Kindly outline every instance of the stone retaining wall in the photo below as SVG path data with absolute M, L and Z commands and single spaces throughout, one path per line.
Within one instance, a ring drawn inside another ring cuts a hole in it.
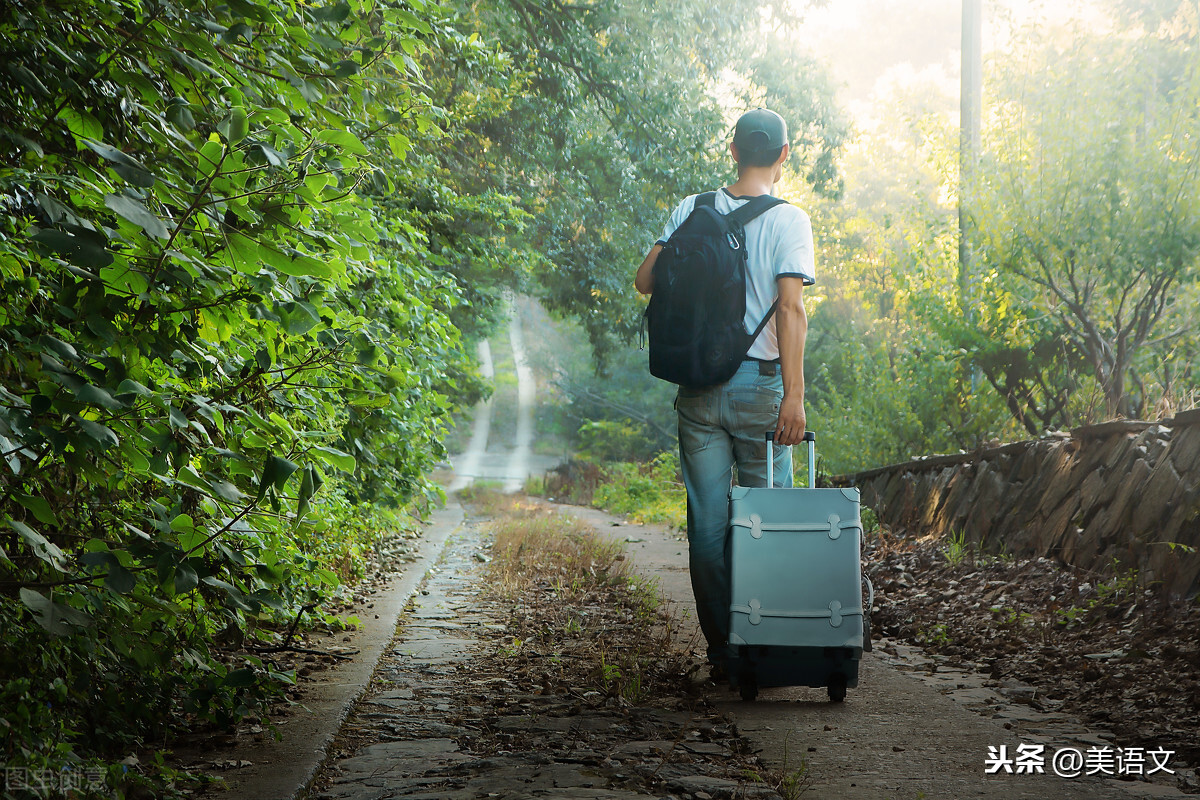
M 961 532 L 982 552 L 1051 558 L 1103 574 L 1112 574 L 1114 558 L 1122 569 L 1136 568 L 1142 582 L 1161 581 L 1173 592 L 1190 595 L 1200 588 L 1200 410 L 1191 410 L 1161 423 L 1118 421 L 967 454 L 931 457 L 832 479 L 835 484 L 860 486 L 864 504 L 874 509 L 880 521 L 908 534 L 946 536 Z

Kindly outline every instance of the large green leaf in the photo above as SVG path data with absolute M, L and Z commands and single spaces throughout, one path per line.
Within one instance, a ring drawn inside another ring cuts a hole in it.
M 229 606 L 242 611 L 253 612 L 258 611 L 259 603 L 228 582 L 211 576 L 203 578 L 201 582 L 218 590 L 222 595 Z
M 192 528 L 187 530 L 178 531 L 178 542 L 181 549 L 186 553 L 191 553 L 203 547 L 209 541 L 209 535 L 205 530 Z
M 319 141 L 334 145 L 353 155 L 365 155 L 369 152 L 357 136 L 345 130 L 324 130 L 317 132 L 315 138 Z
M 334 466 L 346 472 L 353 472 L 356 466 L 356 461 L 354 456 L 337 449 L 324 446 L 318 445 L 313 447 L 313 456 L 318 459 Z
M 127 196 L 110 194 L 105 197 L 106 206 L 123 218 L 144 230 L 146 234 L 158 239 L 166 239 L 169 235 L 168 227 L 160 218 L 151 212 L 140 202 Z
M 68 569 L 68 564 L 66 556 L 60 548 L 25 523 L 10 518 L 7 523 L 24 541 L 33 555 L 57 571 L 65 573 Z
M 176 480 L 181 484 L 194 488 L 206 493 L 213 494 L 213 488 L 211 483 L 202 476 L 190 465 L 186 465 L 180 469 L 176 476 Z
M 299 277 L 330 277 L 333 273 L 333 269 L 329 263 L 296 251 L 286 254 L 267 248 L 261 248 L 261 255 L 269 266 L 284 274 Z
M 77 424 L 83 434 L 102 449 L 113 447 L 119 444 L 119 437 L 108 427 L 92 420 L 73 415 L 70 417 Z
M 14 444 L 12 440 L 0 434 L 0 455 L 14 475 L 20 474 L 21 468 L 21 463 L 18 455 L 20 448 Z
M 84 139 L 83 144 L 97 154 L 109 162 L 114 171 L 132 185 L 139 188 L 151 188 L 155 182 L 155 177 L 144 165 L 115 147 L 96 140 Z
M 80 384 L 74 391 L 75 396 L 82 402 L 112 410 L 119 410 L 125 408 L 125 404 L 116 398 L 105 388 L 88 384 Z
M 121 381 L 115 390 L 116 396 L 133 396 L 141 398 L 147 398 L 155 396 L 154 392 L 144 385 L 135 380 L 127 378 Z
M 106 587 L 119 594 L 128 594 L 136 587 L 136 576 L 114 559 L 109 565 L 104 581 Z
M 266 253 L 256 240 L 241 233 L 235 232 L 229 235 L 227 239 L 228 247 L 227 251 L 231 266 L 238 271 L 250 274 L 255 274 L 261 269 L 260 262 L 267 259 Z
M 225 686 L 237 689 L 244 688 L 254 685 L 257 679 L 255 670 L 252 668 L 240 668 L 229 672 L 225 677 L 223 682 Z
M 64 107 L 59 111 L 57 117 L 63 121 L 74 136 L 80 140 L 99 140 L 103 138 L 104 132 L 100 123 L 90 114 L 80 109 L 69 107 Z
M 244 501 L 246 496 L 233 484 L 227 481 L 213 481 L 211 484 L 212 493 L 219 498 L 232 503 L 239 503 Z
M 272 487 L 277 491 L 282 491 L 290 475 L 299 468 L 297 464 L 285 458 L 275 455 L 269 455 L 266 459 L 259 483 L 259 491 L 258 498 L 261 499 L 268 488 Z
M 44 497 L 37 497 L 22 493 L 15 493 L 13 496 L 16 501 L 32 512 L 39 522 L 55 527 L 59 526 L 59 522 L 49 502 Z M 4 445 L 4 441 L 0 441 L 0 446 Z
M 40 229 L 30 237 L 33 241 L 43 244 L 52 251 L 71 263 L 84 268 L 95 269 L 107 266 L 113 262 L 113 254 L 107 249 L 108 241 L 104 235 L 96 231 L 77 226 L 64 226 L 64 229 Z
M 316 473 L 315 466 L 310 464 L 302 472 L 301 484 L 297 496 L 297 522 L 303 519 L 309 511 L 310 500 L 317 490 L 319 477 Z
M 186 561 L 176 565 L 173 576 L 173 587 L 176 594 L 185 594 L 189 592 L 197 586 L 199 582 L 198 575 L 195 568 Z
M 55 602 L 48 596 L 29 588 L 21 588 L 19 594 L 21 601 L 32 613 L 38 624 L 55 636 L 65 636 L 74 633 L 77 628 L 89 627 L 93 621 L 90 616 L 68 605 Z

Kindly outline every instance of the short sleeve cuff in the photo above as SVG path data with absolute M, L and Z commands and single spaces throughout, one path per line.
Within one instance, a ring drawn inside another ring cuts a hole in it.
M 784 272 L 776 275 L 776 281 L 780 278 L 802 278 L 804 286 L 810 286 L 815 284 L 815 279 L 808 275 L 797 272 Z

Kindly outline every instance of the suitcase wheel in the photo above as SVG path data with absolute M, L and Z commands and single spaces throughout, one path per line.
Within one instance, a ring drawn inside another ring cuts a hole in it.
M 841 673 L 834 673 L 829 676 L 828 691 L 828 695 L 831 702 L 841 702 L 845 700 L 847 689 L 847 680 L 845 675 Z
M 750 702 L 754 701 L 758 694 L 757 678 L 752 669 L 743 671 L 740 675 L 738 683 L 740 696 L 743 701 Z

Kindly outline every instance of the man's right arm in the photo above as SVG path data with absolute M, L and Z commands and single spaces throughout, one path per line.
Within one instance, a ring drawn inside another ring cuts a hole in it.
M 653 287 L 653 268 L 659 255 L 663 248 L 662 244 L 655 244 L 651 249 L 637 271 L 635 279 L 635 288 L 642 294 L 648 295 L 652 293 Z
M 799 277 L 782 277 L 778 279 L 779 303 L 777 310 L 777 328 L 784 393 L 775 434 L 775 442 L 782 445 L 795 445 L 801 442 L 806 428 L 804 362 L 804 352 L 808 325 L 803 299 L 804 280 Z

